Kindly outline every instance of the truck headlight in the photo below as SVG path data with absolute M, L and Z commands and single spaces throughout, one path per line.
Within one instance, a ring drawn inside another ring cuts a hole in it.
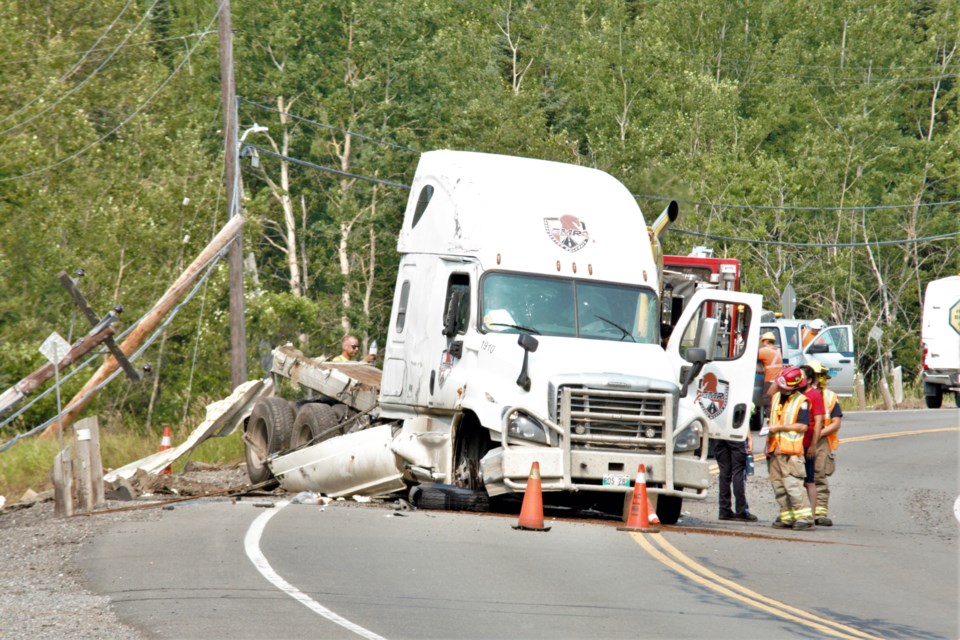
M 699 448 L 702 438 L 702 428 L 699 422 L 693 422 L 675 435 L 674 442 L 674 451 L 678 452 L 685 451 L 691 451 Z
M 519 439 L 546 445 L 550 444 L 546 427 L 532 417 L 518 411 L 512 413 L 507 422 L 507 435 L 511 438 Z

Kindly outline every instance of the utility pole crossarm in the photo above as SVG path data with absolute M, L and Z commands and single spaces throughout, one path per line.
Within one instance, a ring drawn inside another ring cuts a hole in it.
M 78 306 L 95 330 L 111 315 L 110 313 L 103 319 L 99 318 L 87 302 L 77 286 L 76 281 L 68 275 L 64 270 L 58 274 L 58 279 L 71 295 Z M 110 335 L 103 342 L 131 381 L 137 382 L 142 378 Z

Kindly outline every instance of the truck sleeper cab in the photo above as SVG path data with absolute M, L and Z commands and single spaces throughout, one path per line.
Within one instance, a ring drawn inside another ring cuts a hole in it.
M 626 498 L 640 462 L 647 465 L 648 487 L 678 516 L 681 497 L 703 497 L 710 480 L 705 455 L 706 436 L 744 439 L 759 331 L 760 296 L 721 291 L 702 291 L 690 301 L 665 349 L 660 343 L 658 275 L 642 214 L 626 188 L 604 172 L 560 163 L 465 152 L 435 151 L 421 156 L 398 241 L 401 257 L 388 337 L 379 399 L 382 417 L 402 421 L 402 428 L 392 445 L 409 479 L 451 483 L 496 495 L 523 490 L 533 461 L 540 463 L 543 491 L 588 492 Z M 733 353 L 714 353 L 720 308 L 742 313 L 746 338 Z

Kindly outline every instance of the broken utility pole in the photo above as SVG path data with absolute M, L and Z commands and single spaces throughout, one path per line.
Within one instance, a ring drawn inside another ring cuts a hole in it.
M 120 346 L 121 352 L 128 357 L 141 346 L 148 335 L 160 324 L 162 320 L 186 293 L 191 283 L 199 276 L 202 269 L 230 242 L 237 236 L 244 222 L 243 216 L 232 217 L 164 294 L 153 308 L 130 333 Z M 116 358 L 109 356 L 104 363 L 73 398 L 64 411 L 62 422 L 64 428 L 73 422 L 79 412 L 89 404 L 93 397 L 95 388 L 108 378 L 119 366 Z M 40 436 L 48 437 L 58 433 L 58 423 L 53 423 Z

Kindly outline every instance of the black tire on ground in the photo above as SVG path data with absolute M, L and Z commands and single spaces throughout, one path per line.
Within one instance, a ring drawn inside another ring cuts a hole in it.
M 956 407 L 960 408 L 960 392 L 956 392 L 954 393 L 955 405 Z
M 314 444 L 340 433 L 339 424 L 340 420 L 334 408 L 326 404 L 314 402 L 302 405 L 299 410 L 294 421 L 291 439 L 291 448 L 296 448 L 313 441 Z
M 939 385 L 925 382 L 923 386 L 924 396 L 925 402 L 927 407 L 933 409 L 937 409 L 942 406 L 943 394 L 943 388 Z
M 490 503 L 489 498 L 485 490 L 473 490 L 445 484 L 424 483 L 410 488 L 410 501 L 414 506 L 424 509 L 436 509 L 458 511 L 486 512 L 490 510 Z
M 657 516 L 662 524 L 672 525 L 677 523 L 681 514 L 682 498 L 674 496 L 659 495 L 657 501 L 656 510 Z
M 245 443 L 245 457 L 247 465 L 248 476 L 253 483 L 257 484 L 271 479 L 272 475 L 265 463 L 268 456 L 289 449 L 290 435 L 293 429 L 294 411 L 289 402 L 281 398 L 274 397 L 262 400 L 256 404 L 247 423 L 246 436 L 249 442 Z

